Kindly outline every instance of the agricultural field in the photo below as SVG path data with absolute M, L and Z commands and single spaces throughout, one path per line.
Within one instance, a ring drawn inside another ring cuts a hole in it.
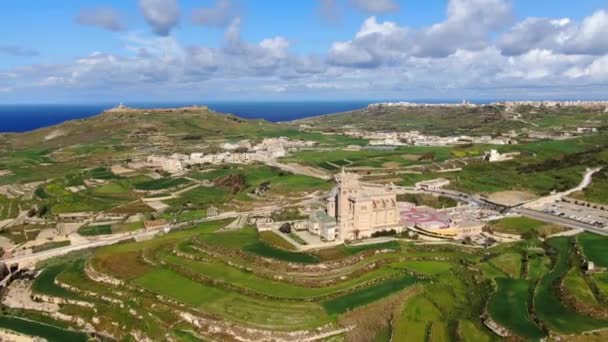
M 112 226 L 110 225 L 99 225 L 95 226 L 85 226 L 78 229 L 78 234 L 84 236 L 109 235 L 108 234 L 113 234 Z
M 417 246 L 405 241 L 391 241 L 379 244 L 350 245 L 306 253 L 288 250 L 277 233 L 259 233 L 251 227 L 234 230 L 219 230 L 231 221 L 226 220 L 199 224 L 195 227 L 162 235 L 147 241 L 127 242 L 64 258 L 43 265 L 43 271 L 34 283 L 33 291 L 51 296 L 95 303 L 97 314 L 85 306 L 63 305 L 60 312 L 78 315 L 90 321 L 98 329 L 104 329 L 115 336 L 123 336 L 125 329 L 135 328 L 155 340 L 165 336 L 198 336 L 211 338 L 222 331 L 223 322 L 229 322 L 241 334 L 247 335 L 254 331 L 265 331 L 280 336 L 289 331 L 328 331 L 339 329 L 342 324 L 384 306 L 392 313 L 395 323 L 389 326 L 383 320 L 374 323 L 377 337 L 394 335 L 397 341 L 406 336 L 411 341 L 464 339 L 486 341 L 495 339 L 479 319 L 484 310 L 498 323 L 522 339 L 537 339 L 547 335 L 545 328 L 554 333 L 574 333 L 608 326 L 608 322 L 586 316 L 565 305 L 550 284 L 562 277 L 567 288 L 580 287 L 581 282 L 570 278 L 573 268 L 569 265 L 568 246 L 576 238 L 555 238 L 543 245 L 537 240 L 497 248 L 491 257 L 484 256 L 484 251 L 455 246 Z M 173 328 L 175 317 L 185 313 L 213 321 L 218 330 L 213 333 L 184 322 Z M 130 313 L 149 312 L 150 318 L 139 324 Z M 123 302 L 124 309 L 112 312 L 112 305 L 99 298 Z M 100 282 L 91 272 L 115 279 L 113 284 Z M 521 252 L 534 246 L 535 252 L 524 259 Z M 112 328 L 110 321 L 120 322 L 124 329 Z M 358 327 L 351 334 L 364 334 Z M 57 284 L 69 284 L 70 289 Z M 74 292 L 76 288 L 87 292 Z
M 575 300 L 586 305 L 598 307 L 599 305 L 598 301 L 593 292 L 578 269 L 574 268 L 568 271 L 562 282 L 563 287 L 569 294 L 575 298 Z
M 172 227 L 171 233 L 142 231 L 122 242 L 53 258 L 38 264 L 34 280 L 25 279 L 34 294 L 47 296 L 58 302 L 53 315 L 1 306 L 0 328 L 26 332 L 53 341 L 89 340 L 85 327 L 108 335 L 107 340 L 233 341 L 238 340 L 403 341 L 498 341 L 481 317 L 489 317 L 512 335 L 511 340 L 538 340 L 549 336 L 564 339 L 592 330 L 608 328 L 608 321 L 575 304 L 583 303 L 594 309 L 604 309 L 608 295 L 608 279 L 605 272 L 585 273 L 581 259 L 593 261 L 598 268 L 608 267 L 607 238 L 585 233 L 571 237 L 547 238 L 563 228 L 522 217 L 510 217 L 488 224 L 495 232 L 523 235 L 524 240 L 490 247 L 421 241 L 419 236 L 401 234 L 369 243 L 350 242 L 329 248 L 308 250 L 303 237 L 271 231 L 260 232 L 248 221 L 241 229 L 229 225 L 235 218 L 209 221 L 208 209 L 215 207 L 226 217 L 254 213 L 280 221 L 305 220 L 304 209 L 317 209 L 334 183 L 328 179 L 342 168 L 359 172 L 364 181 L 411 186 L 418 181 L 442 177 L 450 180 L 449 188 L 472 194 L 488 195 L 507 190 L 523 191 L 538 197 L 577 186 L 586 168 L 608 164 L 608 138 L 604 133 L 565 140 L 531 140 L 524 134 L 518 137 L 519 144 L 498 146 L 468 144 L 463 146 L 368 148 L 366 140 L 335 134 L 304 131 L 292 125 L 249 120 L 201 109 L 174 112 L 154 111 L 146 116 L 119 112 L 59 125 L 65 135 L 44 140 L 56 127 L 18 135 L 1 136 L 0 169 L 12 171 L 0 177 L 0 185 L 34 182 L 27 196 L 13 200 L 0 195 L 0 220 L 17 217 L 19 209 L 31 209 L 32 224 L 18 224 L 0 232 L 15 243 L 30 241 L 44 229 L 53 228 L 60 213 L 91 212 L 98 214 L 82 223 L 76 234 L 32 247 L 34 253 L 89 241 L 108 241 L 110 234 L 133 232 L 144 228 L 143 220 L 165 219 Z M 315 141 L 317 146 L 293 151 L 269 164 L 189 165 L 183 174 L 174 175 L 145 166 L 127 178 L 112 173 L 109 165 L 137 165 L 145 155 L 220 151 L 224 142 L 280 137 Z M 415 129 L 435 134 L 498 134 L 524 125 L 506 117 L 500 108 L 478 107 L 473 114 L 459 108 L 440 113 L 436 108 L 424 108 L 428 121 L 407 110 L 354 113 L 360 120 L 373 114 L 378 130 Z M 541 109 L 537 116 L 524 109 L 522 115 L 545 132 L 558 123 L 571 129 L 594 115 L 558 110 L 558 122 Z M 398 199 L 435 208 L 449 208 L 458 205 L 454 199 L 423 194 L 405 195 Z M 604 171 L 594 176 L 592 186 L 574 196 L 605 204 Z M 336 134 L 341 123 L 371 125 L 338 116 L 312 120 L 312 129 Z M 519 158 L 498 164 L 483 162 L 479 156 L 493 147 L 502 152 L 523 152 Z M 291 174 L 289 165 L 297 162 L 300 174 Z
M 424 163 L 424 157 L 433 156 L 429 160 L 438 161 L 442 161 L 453 157 L 451 153 L 451 148 L 443 147 L 400 147 L 390 151 L 377 151 L 373 150 L 361 151 L 348 151 L 344 150 L 326 151 L 300 151 L 292 154 L 288 157 L 282 159 L 287 162 L 295 162 L 318 167 L 330 171 L 334 171 L 344 166 L 353 167 L 385 167 L 393 165 L 399 167 L 417 164 Z
M 502 324 L 507 328 L 521 336 L 530 339 L 540 339 L 546 335 L 533 320 L 528 311 L 530 305 L 531 291 L 533 284 L 528 281 L 522 279 L 496 278 L 497 286 L 497 290 L 488 303 L 488 311 L 494 320 Z
M 148 180 L 144 181 L 135 183 L 134 185 L 137 190 L 163 190 L 180 186 L 189 183 L 188 179 L 180 178 L 160 178 L 162 179 Z
M 562 302 L 555 290 L 554 284 L 567 274 L 569 267 L 569 262 L 568 258 L 569 254 L 571 241 L 567 238 L 560 237 L 552 239 L 548 241 L 549 247 L 556 252 L 553 269 L 542 277 L 536 287 L 534 297 L 534 305 L 537 317 L 550 329 L 559 332 L 568 334 L 597 329 L 607 326 L 608 322 L 581 314 L 568 307 Z
M 601 267 L 608 267 L 608 238 L 596 234 L 588 233 L 583 233 L 577 236 L 577 242 L 581 247 L 582 251 L 587 259 L 594 262 L 597 265 Z
M 527 234 L 530 236 L 546 236 L 564 231 L 564 228 L 556 225 L 549 224 L 526 217 L 508 217 L 500 220 L 491 222 L 491 228 L 495 231 L 501 233 L 520 235 Z
M 10 199 L 0 195 L 0 221 L 6 219 L 14 218 L 18 216 L 19 212 L 19 201 L 14 199 Z

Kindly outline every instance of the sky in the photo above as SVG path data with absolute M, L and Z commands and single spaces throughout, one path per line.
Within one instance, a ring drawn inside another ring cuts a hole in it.
M 197 101 L 385 100 L 448 99 L 500 100 L 507 99 L 608 99 L 608 0 L 222 0 L 24 0 L 4 2 L 0 14 L 0 103 L 67 103 Z

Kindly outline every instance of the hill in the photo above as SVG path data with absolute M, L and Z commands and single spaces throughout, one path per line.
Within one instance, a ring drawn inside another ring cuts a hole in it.
M 499 135 L 510 130 L 521 131 L 556 131 L 566 129 L 575 129 L 582 126 L 602 127 L 606 125 L 607 117 L 604 113 L 604 108 L 564 107 L 545 107 L 519 106 L 515 108 L 508 108 L 502 105 L 464 106 L 447 106 L 422 105 L 418 106 L 370 106 L 366 108 L 354 111 L 308 118 L 295 121 L 291 125 L 306 125 L 315 130 L 326 131 L 337 131 L 351 129 L 358 129 L 370 131 L 408 131 L 415 130 L 425 134 L 444 135 Z
M 230 114 L 217 113 L 205 107 L 186 107 L 171 109 L 142 109 L 120 108 L 111 109 L 91 118 L 67 121 L 58 125 L 48 127 L 25 133 L 7 134 L 0 135 L 1 142 L 8 148 L 20 149 L 44 146 L 51 148 L 57 148 L 75 144 L 102 143 L 123 144 L 131 145 L 138 144 L 151 144 L 156 145 L 160 142 L 180 144 L 184 141 L 202 141 L 213 138 L 253 134 L 262 130 L 276 128 L 275 124 L 262 120 L 246 120 Z

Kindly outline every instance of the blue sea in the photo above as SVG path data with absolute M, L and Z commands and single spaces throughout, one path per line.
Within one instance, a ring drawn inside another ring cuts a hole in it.
M 187 106 L 196 104 L 205 105 L 218 112 L 234 114 L 243 118 L 256 119 L 265 119 L 273 122 L 288 121 L 307 117 L 353 110 L 363 108 L 376 101 L 352 101 L 330 102 L 308 101 L 310 102 L 241 102 L 161 103 L 125 103 L 128 107 L 143 108 L 167 108 Z M 0 132 L 23 132 L 53 125 L 69 120 L 87 118 L 98 114 L 105 110 L 116 106 L 116 104 L 38 104 L 0 105 Z
M 125 103 L 126 106 L 137 108 L 169 108 L 187 106 L 198 104 L 205 105 L 218 112 L 234 114 L 240 117 L 252 119 L 264 119 L 274 122 L 288 121 L 308 117 L 354 110 L 366 107 L 371 103 L 380 102 L 371 100 L 361 101 L 312 101 L 290 102 L 211 102 L 133 103 Z M 116 104 L 102 103 L 104 104 L 20 104 L 16 105 L 0 104 L 0 132 L 23 132 L 53 125 L 69 120 L 87 118 L 98 114 L 105 110 L 116 106 Z M 436 102 L 460 102 L 455 100 L 435 101 Z M 434 102 L 421 100 L 411 102 Z

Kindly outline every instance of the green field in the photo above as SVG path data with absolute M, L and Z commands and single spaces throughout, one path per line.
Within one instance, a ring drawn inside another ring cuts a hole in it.
M 534 323 L 529 314 L 528 310 L 531 294 L 530 290 L 532 285 L 530 282 L 520 279 L 498 278 L 495 280 L 497 284 L 497 289 L 490 299 L 488 306 L 488 311 L 493 319 L 500 324 L 519 335 L 527 339 L 539 339 L 545 336 L 545 333 Z
M 188 179 L 180 178 L 160 178 L 162 179 L 148 180 L 150 181 L 139 182 L 134 184 L 135 188 L 139 190 L 160 190 L 172 188 L 185 184 L 189 183 Z
M 221 187 L 198 187 L 180 194 L 179 198 L 169 200 L 165 202 L 175 208 L 182 207 L 191 207 L 196 209 L 203 208 L 213 205 L 220 207 L 228 201 L 230 197 L 230 192 L 228 189 Z
M 546 324 L 550 329 L 565 333 L 575 333 L 590 330 L 597 329 L 608 326 L 608 321 L 597 320 L 583 315 L 573 311 L 566 307 L 560 300 L 555 291 L 554 284 L 559 281 L 569 271 L 568 256 L 571 250 L 569 238 L 560 237 L 548 240 L 548 244 L 557 252 L 554 268 L 541 279 L 536 289 L 534 299 L 534 305 L 538 318 Z
M 0 220 L 8 219 L 17 217 L 19 213 L 19 210 L 18 201 L 14 199 L 9 199 L 1 195 L 0 196 Z
M 528 267 L 527 274 L 528 279 L 534 282 L 540 279 L 543 275 L 549 271 L 551 266 L 551 262 L 549 258 L 544 256 L 538 256 L 529 259 L 527 266 Z
M 86 226 L 79 228 L 77 232 L 81 235 L 84 236 L 91 236 L 104 235 L 111 234 L 113 233 L 111 225 L 99 225 L 97 226 Z
M 56 297 L 80 300 L 82 297 L 77 294 L 67 290 L 59 286 L 54 283 L 56 278 L 59 274 L 65 270 L 66 266 L 67 265 L 59 264 L 46 267 L 40 275 L 36 279 L 32 287 L 32 289 L 34 292 Z
M 68 246 L 72 243 L 68 240 L 65 241 L 49 242 L 39 245 L 37 245 L 32 248 L 32 252 L 35 253 L 66 246 Z
M 247 195 L 264 183 L 270 188 L 264 195 L 264 197 L 291 195 L 300 194 L 306 192 L 311 192 L 317 190 L 330 190 L 331 184 L 326 181 L 312 177 L 292 174 L 273 167 L 257 165 L 249 165 L 245 166 L 236 166 L 232 168 L 226 168 L 216 169 L 211 171 L 193 174 L 193 178 L 213 181 L 231 175 L 241 175 L 244 177 L 246 184 L 243 190 L 234 197 L 241 201 L 251 201 L 251 198 Z
M 220 314 L 229 319 L 239 322 L 260 326 L 269 326 L 287 328 L 303 328 L 316 326 L 328 320 L 321 307 L 313 303 L 299 303 L 277 302 L 269 300 L 259 300 L 198 283 L 167 270 L 156 270 L 136 279 L 135 283 L 144 288 L 159 294 L 173 298 L 183 303 L 207 310 L 212 313 Z
M 592 276 L 593 280 L 597 286 L 600 292 L 603 296 L 608 297 L 608 273 L 604 272 L 605 273 L 597 273 Z
M 489 342 L 493 340 L 492 337 L 485 327 L 480 327 L 476 325 L 470 321 L 460 321 L 458 327 L 458 333 L 462 338 L 463 342 Z
M 440 274 L 448 271 L 454 267 L 454 263 L 439 261 L 406 261 L 392 264 L 393 267 L 405 268 L 405 269 L 413 271 L 420 274 L 427 275 L 431 276 Z
M 89 340 L 89 339 L 86 333 L 76 332 L 64 329 L 48 324 L 24 319 L 17 317 L 5 315 L 0 315 L 0 327 L 20 333 L 32 336 L 37 336 L 45 339 L 50 342 L 62 342 L 66 341 L 75 342 L 82 341 L 84 342 Z
M 508 217 L 491 223 L 492 230 L 502 233 L 513 234 L 520 235 L 531 232 L 540 236 L 547 236 L 564 230 L 564 228 L 554 225 L 549 224 L 522 216 L 523 217 Z
M 599 235 L 586 232 L 577 236 L 577 241 L 580 245 L 584 254 L 589 260 L 594 262 L 597 266 L 604 267 L 608 267 L 608 238 L 604 236 Z
M 506 274 L 514 278 L 519 278 L 520 276 L 522 264 L 522 256 L 517 253 L 505 253 L 500 255 L 489 260 L 492 265 Z
M 256 293 L 271 297 L 288 299 L 293 298 L 303 299 L 326 296 L 364 284 L 367 282 L 388 277 L 394 277 L 400 275 L 397 271 L 386 269 L 382 269 L 367 273 L 363 276 L 346 280 L 332 286 L 309 288 L 266 279 L 234 268 L 226 267 L 226 265 L 220 262 L 197 262 L 169 255 L 162 258 L 168 265 L 173 265 L 180 266 L 194 273 L 204 275 L 218 281 L 222 281 L 241 288 L 250 290 Z
M 571 268 L 563 279 L 563 285 L 566 290 L 571 295 L 579 302 L 589 305 L 594 306 L 598 304 L 598 302 L 593 293 L 591 289 L 588 285 L 578 269 L 576 268 Z
M 413 285 L 415 282 L 415 278 L 408 276 L 403 276 L 403 277 L 386 281 L 377 285 L 355 291 L 347 295 L 341 296 L 331 300 L 323 302 L 323 306 L 329 315 L 333 315 L 343 313 L 354 308 L 371 303 Z
M 409 146 L 405 147 L 400 147 L 392 151 L 377 151 L 373 150 L 359 151 L 336 150 L 332 151 L 298 151 L 283 160 L 290 162 L 296 162 L 318 167 L 331 171 L 335 170 L 339 167 L 347 165 L 350 167 L 385 167 L 389 165 L 406 166 L 422 162 L 416 160 L 421 156 L 427 154 L 432 154 L 434 161 L 440 161 L 448 159 L 452 157 L 451 148 L 447 147 L 420 147 Z
M 259 232 L 260 240 L 271 246 L 286 250 L 294 250 L 295 248 L 293 245 L 280 235 L 281 233 L 276 233 L 272 231 Z
M 405 303 L 405 307 L 398 319 L 394 330 L 396 339 L 395 341 L 427 341 L 427 336 L 431 334 L 431 339 L 441 341 L 446 340 L 445 331 L 446 327 L 442 313 L 436 306 L 423 295 L 419 295 L 412 298 Z
M 245 228 L 237 231 L 223 232 L 215 234 L 207 234 L 201 237 L 203 241 L 213 245 L 229 248 L 240 249 L 256 255 L 290 262 L 307 263 L 315 263 L 319 261 L 318 257 L 312 254 L 288 251 L 274 247 L 265 242 L 261 241 L 255 228 Z

